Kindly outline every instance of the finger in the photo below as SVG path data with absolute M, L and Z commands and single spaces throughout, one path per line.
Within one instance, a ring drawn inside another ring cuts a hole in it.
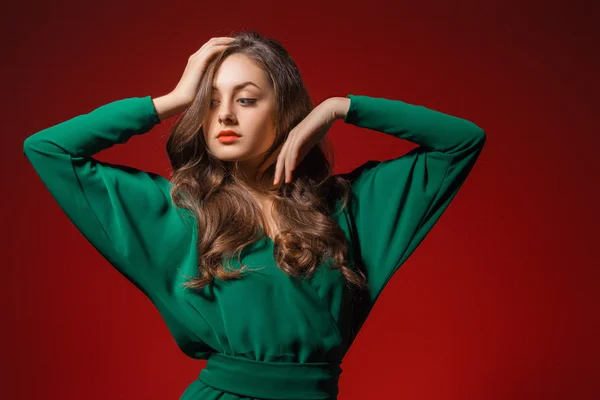
M 285 182 L 290 183 L 292 179 L 292 173 L 295 167 L 293 163 L 293 160 L 297 151 L 297 145 L 299 141 L 298 134 L 295 134 L 288 139 L 289 144 L 287 149 L 285 158 L 284 162 L 285 168 Z
M 227 49 L 229 45 L 225 44 L 219 44 L 221 45 L 216 45 L 204 48 L 204 47 L 199 50 L 195 53 L 190 56 L 190 60 L 196 58 L 200 59 L 202 58 L 202 54 L 206 53 L 210 56 L 208 57 L 211 58 L 218 53 L 223 51 Z
M 236 39 L 232 37 L 231 37 L 214 37 L 209 40 L 209 43 L 214 43 L 218 42 L 231 41 Z
M 280 159 L 278 159 L 278 161 L 280 168 L 279 172 L 277 176 L 277 183 L 283 183 L 285 180 L 286 165 L 285 163 L 288 151 L 289 151 L 289 142 L 285 142 L 285 147 L 282 151 L 280 155 Z
M 231 42 L 236 39 L 235 38 L 227 37 L 219 37 L 215 38 L 212 38 L 201 46 L 201 48 L 195 53 L 199 53 L 202 50 L 208 47 L 221 46 L 227 46 L 227 44 Z
M 214 51 L 216 49 L 220 49 L 229 47 L 231 40 L 220 40 L 212 43 L 208 46 L 208 50 L 210 51 Z
M 285 163 L 286 175 L 286 183 L 291 182 L 292 178 L 293 171 L 295 168 L 295 161 L 297 158 L 298 148 L 297 144 L 299 140 L 296 135 L 292 138 L 290 138 L 290 143 L 288 151 L 286 153 Z
M 280 165 L 281 165 L 281 169 L 279 177 L 279 182 L 288 182 L 287 175 L 288 172 L 287 159 L 290 152 L 293 148 L 293 137 L 289 136 L 285 143 L 285 151 L 282 150 Z
M 285 171 L 285 161 L 288 153 L 293 143 L 295 134 L 294 136 L 293 132 L 295 131 L 291 130 L 288 134 L 286 139 L 281 148 L 281 150 L 277 160 L 277 165 L 275 174 L 276 180 L 276 185 L 280 182 L 282 178 L 286 177 L 282 175 Z

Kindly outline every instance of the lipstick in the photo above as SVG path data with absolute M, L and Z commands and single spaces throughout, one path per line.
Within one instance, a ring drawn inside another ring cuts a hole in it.
M 239 139 L 238 136 L 232 135 L 225 135 L 217 138 L 221 143 L 232 143 L 238 140 Z
M 225 143 L 232 143 L 236 141 L 240 135 L 234 131 L 232 130 L 223 130 L 218 133 L 217 138 L 220 142 Z

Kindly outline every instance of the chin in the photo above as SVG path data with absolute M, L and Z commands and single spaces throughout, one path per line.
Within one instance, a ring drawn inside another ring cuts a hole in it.
M 238 161 L 238 162 L 247 160 L 252 158 L 252 155 L 245 151 L 237 149 L 220 149 L 217 151 L 213 151 L 213 155 L 217 158 L 222 161 L 228 161 L 230 162 L 234 161 Z

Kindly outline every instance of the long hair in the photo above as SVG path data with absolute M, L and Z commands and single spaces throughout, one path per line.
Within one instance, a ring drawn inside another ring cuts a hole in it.
M 213 156 L 206 146 L 202 125 L 210 106 L 212 82 L 216 72 L 224 59 L 231 54 L 239 53 L 249 58 L 267 73 L 275 93 L 275 140 L 265 155 L 261 165 L 284 143 L 290 130 L 306 117 L 314 107 L 297 66 L 283 46 L 277 40 L 265 37 L 255 31 L 243 31 L 230 34 L 235 39 L 207 65 L 194 100 L 173 125 L 166 147 L 172 168 L 171 179 L 171 197 L 176 205 L 191 212 L 197 223 L 198 237 L 196 242 L 199 259 L 199 276 L 183 283 L 184 287 L 201 289 L 216 278 L 223 280 L 241 279 L 243 271 L 249 269 L 240 261 L 242 249 L 260 239 L 261 224 L 265 233 L 268 229 L 260 207 L 248 193 L 239 177 L 238 163 L 234 161 L 223 161 Z M 332 176 L 332 165 L 327 156 L 333 159 L 332 145 L 324 139 L 312 147 L 294 171 L 294 178 L 291 183 L 274 186 L 259 183 L 259 192 L 273 199 L 273 210 L 280 231 L 273 241 L 276 265 L 292 278 L 310 277 L 322 261 L 334 261 L 327 266 L 339 270 L 347 284 L 362 288 L 367 287 L 364 272 L 346 265 L 348 244 L 344 233 L 331 216 L 336 201 L 344 200 L 339 212 L 348 204 L 349 182 L 340 176 Z M 226 268 L 222 263 L 224 257 L 228 259 L 238 253 L 239 270 L 231 269 L 228 261 Z M 261 176 L 273 182 L 275 167 L 274 163 Z

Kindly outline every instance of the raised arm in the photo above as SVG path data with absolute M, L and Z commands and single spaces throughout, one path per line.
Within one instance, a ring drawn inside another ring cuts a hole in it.
M 472 169 L 484 145 L 486 138 L 485 132 L 472 122 L 418 105 L 409 104 L 402 101 L 349 94 L 350 103 L 343 122 L 385 133 L 420 145 L 399 158 L 385 161 L 368 161 L 344 176 L 352 181 L 352 200 L 350 208 L 358 240 L 358 251 L 370 283 L 369 305 L 364 318 L 392 276 L 414 251 L 441 216 L 454 197 Z
M 101 162 L 91 157 L 102 150 L 128 141 L 132 136 L 144 134 L 161 121 L 184 110 L 192 104 L 209 61 L 235 39 L 231 37 L 212 38 L 188 58 L 187 65 L 175 89 L 167 95 L 154 99 L 149 96 L 121 99 L 102 106 L 92 111 L 41 131 L 27 138 L 24 143 L 24 153 L 52 195 L 74 224 L 101 254 L 143 292 L 171 290 L 172 272 L 195 246 L 192 230 L 195 220 L 190 217 L 190 225 L 170 199 L 170 182 L 162 176 L 125 166 Z M 168 267 L 171 275 L 165 275 Z
M 169 191 L 169 181 L 162 176 L 125 166 L 106 163 L 93 159 L 93 155 L 116 144 L 123 144 L 133 136 L 144 134 L 161 121 L 150 96 L 121 99 L 102 106 L 94 110 L 38 132 L 24 140 L 24 153 L 47 188 L 62 209 L 81 233 L 105 258 L 142 291 L 158 290 L 157 285 L 161 285 L 161 268 L 168 263 L 169 254 L 175 255 L 188 250 L 188 233 L 179 214 L 171 202 Z M 169 99 L 163 99 L 161 104 L 163 116 L 175 111 Z

